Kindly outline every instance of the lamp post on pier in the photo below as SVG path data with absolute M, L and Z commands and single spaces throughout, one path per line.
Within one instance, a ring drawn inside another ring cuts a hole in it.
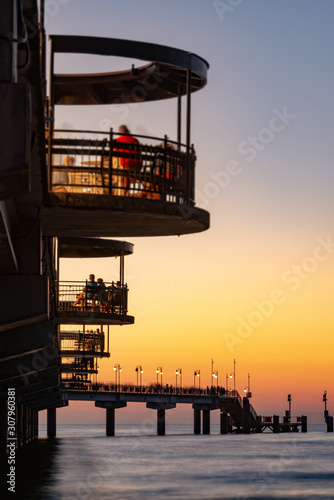
M 212 373 L 212 378 L 215 379 L 216 379 L 216 383 L 217 393 L 218 395 L 218 372 L 217 370 Z
M 157 387 L 159 384 L 159 376 L 160 374 L 160 379 L 161 391 L 162 389 L 162 376 L 163 374 L 162 367 L 157 367 L 156 371 L 157 375 Z
M 250 375 L 248 372 L 248 386 L 244 388 L 245 395 L 247 398 L 251 398 L 252 396 L 252 394 L 250 388 Z
M 139 378 L 140 380 L 140 391 L 142 387 L 142 376 L 143 370 L 141 365 L 137 365 L 135 369 L 135 370 L 137 374 L 137 390 L 139 386 L 138 381 Z
M 119 387 L 119 392 L 120 390 L 120 372 L 122 371 L 121 368 L 120 364 L 115 364 L 114 366 L 115 376 L 115 380 L 116 392 Z
M 179 387 L 181 391 L 182 389 L 182 369 L 180 368 L 175 370 L 177 371 L 175 372 L 176 376 L 176 390 L 178 387 L 178 376 L 180 376 L 180 382 Z
M 196 377 L 198 377 L 199 381 L 199 387 L 198 387 L 200 391 L 200 370 L 195 370 L 194 373 L 194 388 L 196 388 Z

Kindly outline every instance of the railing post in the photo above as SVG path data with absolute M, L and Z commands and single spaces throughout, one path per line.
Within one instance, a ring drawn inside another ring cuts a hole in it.
M 109 195 L 111 195 L 113 191 L 112 182 L 113 174 L 112 176 L 113 164 L 113 128 L 110 128 L 109 135 Z
M 192 204 L 195 204 L 195 189 L 194 191 L 195 185 L 195 173 L 196 159 L 194 147 L 193 143 L 191 147 L 191 152 L 190 165 L 189 167 L 191 179 L 190 182 L 190 198 L 192 202 Z
M 166 200 L 166 184 L 167 166 L 167 156 L 168 138 L 166 134 L 164 137 L 164 153 L 163 170 L 162 174 L 163 178 L 163 198 L 165 202 Z

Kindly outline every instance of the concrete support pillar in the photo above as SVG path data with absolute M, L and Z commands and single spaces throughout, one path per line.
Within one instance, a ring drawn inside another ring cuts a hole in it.
M 201 410 L 199 409 L 195 409 L 193 410 L 194 414 L 194 434 L 200 434 L 201 432 Z
M 245 434 L 249 434 L 250 432 L 250 406 L 249 399 L 246 397 L 244 397 L 243 400 L 243 433 Z
M 115 408 L 106 408 L 106 435 L 109 436 L 114 436 L 115 434 Z
M 257 421 L 257 425 L 255 431 L 257 433 L 261 433 L 262 431 L 262 416 L 257 416 L 256 421 Z
M 165 409 L 158 409 L 157 412 L 157 434 L 160 435 L 165 435 Z
M 208 409 L 204 409 L 202 410 L 203 414 L 203 434 L 210 434 L 210 410 Z
M 280 432 L 279 421 L 279 417 L 278 415 L 274 415 L 273 418 L 273 431 L 274 433 L 278 433 Z
M 327 425 L 327 432 L 333 432 L 333 416 L 328 416 L 326 421 Z
M 47 411 L 47 434 L 48 438 L 55 438 L 56 436 L 56 409 L 55 407 L 53 408 L 48 408 Z
M 115 436 L 115 409 L 126 407 L 127 403 L 124 401 L 96 401 L 95 404 L 96 407 L 102 408 L 106 410 L 106 436 L 110 437 Z
M 7 452 L 7 401 L 6 399 L 2 399 L 1 401 L 0 399 L 0 455 L 1 457 L 5 457 Z
M 223 412 L 221 412 L 220 415 L 220 434 L 227 434 L 229 429 L 229 421 L 228 414 Z

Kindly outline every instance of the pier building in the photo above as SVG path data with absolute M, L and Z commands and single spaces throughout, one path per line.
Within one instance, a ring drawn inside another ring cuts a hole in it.
M 206 231 L 211 223 L 208 212 L 196 206 L 195 193 L 196 152 L 191 140 L 191 95 L 206 86 L 208 63 L 196 54 L 156 44 L 96 37 L 53 35 L 46 41 L 44 25 L 44 0 L 3 0 L 0 9 L 0 135 L 0 295 L 1 299 L 0 336 L 0 441 L 2 454 L 6 451 L 8 402 L 9 390 L 15 399 L 17 443 L 19 447 L 38 436 L 38 411 L 47 409 L 49 435 L 55 435 L 55 409 L 69 403 L 63 392 L 64 387 L 81 388 L 84 394 L 96 369 L 96 359 L 109 356 L 108 337 L 113 325 L 134 323 L 134 319 L 128 312 L 128 290 L 124 275 L 124 257 L 132 252 L 132 244 L 125 242 L 109 242 L 100 238 L 179 235 Z M 57 123 L 57 106 L 87 105 L 87 114 L 92 106 L 104 104 L 157 102 L 173 98 L 177 106 L 174 131 L 168 130 L 162 137 L 131 135 L 123 130 L 63 130 Z M 109 293 L 102 298 L 95 295 L 89 282 L 68 283 L 58 280 L 62 256 L 81 257 L 116 254 L 120 261 L 120 293 L 115 291 L 118 283 L 105 283 Z M 116 69 L 109 73 L 61 74 L 57 64 L 61 54 L 87 54 L 114 58 L 118 57 L 145 61 L 122 72 Z M 50 74 L 46 76 L 46 49 L 48 43 L 50 54 Z M 185 129 L 184 141 L 180 134 Z

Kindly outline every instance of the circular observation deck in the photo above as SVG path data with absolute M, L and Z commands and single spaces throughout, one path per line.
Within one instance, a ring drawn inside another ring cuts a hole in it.
M 48 235 L 65 236 L 129 236 L 157 236 L 189 234 L 209 229 L 210 217 L 208 212 L 195 206 L 195 152 L 190 140 L 191 110 L 191 94 L 206 85 L 208 64 L 204 59 L 190 52 L 160 45 L 134 41 L 92 37 L 51 35 L 50 40 L 50 75 L 48 135 L 47 153 L 48 161 L 48 193 L 41 211 L 41 220 L 44 233 Z M 88 105 L 147 102 L 174 98 L 178 100 L 177 118 L 177 141 L 171 141 L 166 137 L 132 136 L 132 143 L 112 131 L 107 132 L 63 130 L 55 130 L 54 109 L 57 105 Z M 54 70 L 57 53 L 78 54 L 90 54 L 138 59 L 148 61 L 144 66 L 104 74 L 57 74 Z M 186 95 L 186 144 L 181 143 L 181 97 Z
M 120 257 L 119 280 L 115 282 L 103 282 L 98 284 L 87 281 L 60 281 L 56 282 L 57 294 L 57 300 L 55 318 L 55 324 L 104 325 L 122 325 L 134 323 L 134 317 L 128 315 L 128 287 L 124 280 L 124 257 L 133 253 L 133 244 L 128 242 L 96 238 L 63 237 L 58 239 L 58 258 L 83 258 Z

